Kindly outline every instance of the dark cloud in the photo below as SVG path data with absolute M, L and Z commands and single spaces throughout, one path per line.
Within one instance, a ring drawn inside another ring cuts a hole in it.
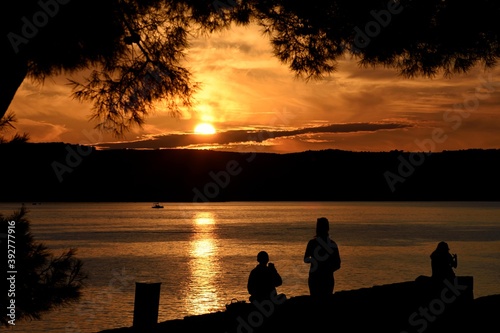
M 400 129 L 412 127 L 410 124 L 396 123 L 349 123 L 347 124 L 332 124 L 316 127 L 310 127 L 292 130 L 278 130 L 274 131 L 266 130 L 231 130 L 211 135 L 187 134 L 173 134 L 159 135 L 149 139 L 134 141 L 115 143 L 102 143 L 97 146 L 101 148 L 122 149 L 124 148 L 141 149 L 175 148 L 186 147 L 191 145 L 212 144 L 222 145 L 236 143 L 262 142 L 271 139 L 283 137 L 291 137 L 309 134 L 332 133 L 341 133 L 372 132 L 386 130 Z

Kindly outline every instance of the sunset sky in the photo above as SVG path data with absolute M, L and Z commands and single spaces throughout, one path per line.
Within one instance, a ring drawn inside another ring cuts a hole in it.
M 178 118 L 174 118 L 165 111 L 159 101 L 156 113 L 149 116 L 143 129 L 135 128 L 123 138 L 119 139 L 93 129 L 96 124 L 90 121 L 91 105 L 78 102 L 71 98 L 71 87 L 66 84 L 68 76 L 50 78 L 42 85 L 26 80 L 18 91 L 10 108 L 18 116 L 17 131 L 30 133 L 32 142 L 61 142 L 87 144 L 113 148 L 196 148 L 241 151 L 255 151 L 284 153 L 308 150 L 335 149 L 358 151 L 389 151 L 394 149 L 408 151 L 436 151 L 475 148 L 500 148 L 500 72 L 498 68 L 488 71 L 477 68 L 467 74 L 457 74 L 450 78 L 443 77 L 410 79 L 399 77 L 395 69 L 371 68 L 360 68 L 355 59 L 345 59 L 339 62 L 337 71 L 326 79 L 307 82 L 298 78 L 273 56 L 269 41 L 262 35 L 257 27 L 239 27 L 207 38 L 193 38 L 186 60 L 195 81 L 202 82 L 196 97 L 196 105 Z M 216 130 L 215 134 L 195 134 L 194 129 L 200 123 L 211 124 Z M 74 79 L 82 80 L 82 75 L 73 75 Z

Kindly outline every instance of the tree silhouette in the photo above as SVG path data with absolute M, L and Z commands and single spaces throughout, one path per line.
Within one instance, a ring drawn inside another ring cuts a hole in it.
M 79 300 L 86 275 L 82 270 L 83 262 L 75 257 L 75 249 L 71 249 L 63 253 L 58 257 L 54 257 L 44 244 L 36 242 L 30 230 L 30 221 L 26 218 L 27 210 L 24 206 L 7 218 L 0 215 L 0 225 L 2 232 L 0 243 L 3 253 L 7 253 L 8 240 L 16 241 L 10 245 L 15 244 L 15 258 L 14 267 L 17 272 L 15 276 L 15 287 L 11 293 L 10 281 L 4 278 L 2 282 L 2 304 L 11 305 L 10 299 L 15 299 L 15 322 L 24 319 L 40 319 L 43 314 L 59 306 L 63 306 Z M 3 311 L 0 320 L 0 324 L 7 325 L 12 318 L 7 316 L 7 311 Z M 13 271 L 12 267 L 7 267 L 7 260 L 2 260 L 2 272 Z M 15 237 L 6 238 L 8 234 Z M 14 226 L 11 230 L 8 226 Z
M 1 133 L 5 132 L 9 129 L 15 129 L 14 124 L 17 120 L 13 113 L 8 113 L 1 117 L 0 120 L 0 144 L 11 144 L 26 143 L 29 139 L 29 133 L 18 134 L 20 133 L 15 133 L 14 136 L 9 139 L 5 138 Z
M 333 71 L 337 58 L 347 52 L 357 58 L 362 65 L 371 66 L 381 65 L 394 68 L 405 76 L 435 76 L 441 69 L 445 75 L 466 72 L 479 62 L 489 67 L 494 66 L 500 54 L 499 41 L 500 28 L 495 19 L 500 12 L 500 3 L 489 0 L 481 0 L 472 4 L 464 2 L 440 0 L 338 1 L 316 1 L 312 3 L 297 1 L 268 1 L 274 5 L 261 4 L 262 21 L 271 35 L 271 41 L 279 59 L 289 64 L 294 71 L 308 75 L 316 75 Z
M 419 76 L 431 77 L 441 72 L 445 75 L 466 72 L 478 64 L 490 67 L 495 65 L 500 53 L 500 25 L 496 24 L 500 13 L 500 3 L 493 0 L 479 0 L 474 3 L 444 0 L 357 0 L 320 0 L 312 2 L 295 0 L 163 0 L 134 1 L 130 0 L 22 0 L 7 2 L 0 18 L 0 30 L 4 36 L 0 48 L 6 58 L 0 66 L 0 117 L 5 113 L 17 89 L 25 77 L 42 81 L 48 76 L 88 69 L 93 70 L 86 82 L 73 82 L 75 98 L 93 102 L 93 117 L 102 129 L 109 129 L 120 135 L 133 124 L 141 125 L 156 100 L 167 100 L 170 111 L 175 115 L 181 106 L 190 106 L 197 84 L 191 81 L 190 71 L 181 64 L 189 34 L 206 34 L 228 28 L 233 24 L 255 24 L 260 25 L 273 46 L 275 56 L 299 76 L 309 79 L 332 73 L 336 68 L 338 60 L 346 56 L 354 57 L 362 66 L 383 66 L 393 68 L 406 77 Z

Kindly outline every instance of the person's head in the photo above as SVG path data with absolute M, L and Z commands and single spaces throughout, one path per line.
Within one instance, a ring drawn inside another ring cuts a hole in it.
M 269 261 L 269 256 L 267 252 L 263 251 L 260 251 L 257 256 L 257 261 L 260 263 L 258 264 L 266 265 Z
M 321 217 L 317 219 L 316 228 L 316 235 L 319 236 L 327 236 L 329 232 L 329 223 L 328 219 L 324 217 Z
M 449 247 L 447 243 L 443 241 L 439 242 L 437 246 L 436 251 L 443 252 L 447 252 L 449 251 Z

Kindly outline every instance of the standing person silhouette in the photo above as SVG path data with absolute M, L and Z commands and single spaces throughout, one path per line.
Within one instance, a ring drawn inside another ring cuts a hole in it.
M 262 251 L 258 253 L 257 258 L 258 264 L 250 273 L 247 286 L 248 291 L 250 295 L 250 301 L 260 301 L 271 298 L 272 296 L 276 296 L 276 287 L 282 285 L 282 280 L 273 263 L 269 263 L 269 257 L 268 252 Z
M 304 262 L 310 264 L 308 283 L 311 296 L 318 297 L 325 297 L 333 294 L 334 286 L 335 282 L 334 277 L 334 272 L 340 268 L 341 262 L 338 246 L 329 236 L 329 223 L 328 219 L 324 217 L 317 218 L 316 229 L 316 236 L 308 242 L 304 256 Z
M 458 262 L 456 254 L 452 255 L 449 251 L 449 245 L 443 241 L 439 242 L 436 248 L 430 256 L 431 259 L 432 277 L 436 282 L 442 282 L 446 279 L 450 281 L 453 281 L 455 277 L 455 273 L 453 269 L 457 267 Z

